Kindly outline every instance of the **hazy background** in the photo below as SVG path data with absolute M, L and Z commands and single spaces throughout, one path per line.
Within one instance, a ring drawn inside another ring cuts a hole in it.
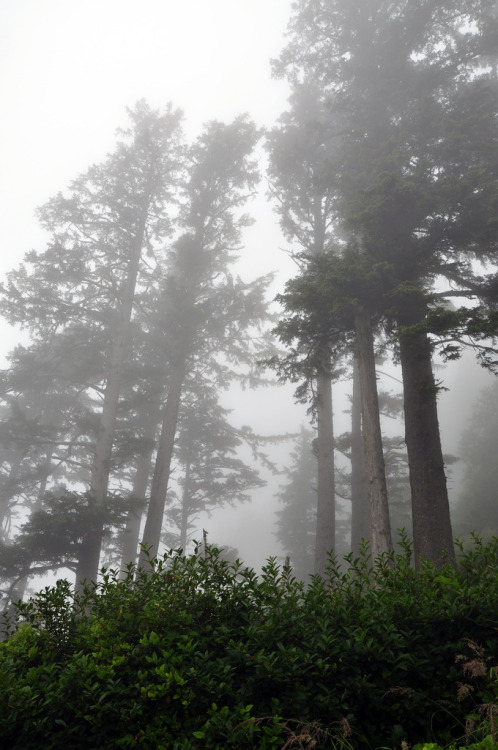
M 185 111 L 185 130 L 193 138 L 208 119 L 230 120 L 245 111 L 260 125 L 269 127 L 286 107 L 287 85 L 270 77 L 270 58 L 277 56 L 284 43 L 284 34 L 292 0 L 57 0 L 2 0 L 0 7 L 0 99 L 2 130 L 0 141 L 0 277 L 19 263 L 29 249 L 42 249 L 46 238 L 36 222 L 35 209 L 93 163 L 100 161 L 113 146 L 115 129 L 126 123 L 125 108 L 143 97 L 154 107 L 162 108 L 168 100 Z M 236 546 L 247 563 L 258 565 L 269 555 L 281 553 L 272 535 L 275 491 L 283 478 L 270 479 L 269 487 L 256 493 L 252 505 L 221 512 L 205 523 L 215 541 Z M 286 247 L 265 196 L 265 180 L 251 210 L 258 222 L 248 232 L 238 272 L 247 280 L 275 270 L 274 294 L 294 272 L 294 265 L 282 248 Z M 471 355 L 436 375 L 451 391 L 440 396 L 443 451 L 457 455 L 460 432 L 468 419 L 477 391 L 492 378 L 475 365 Z M 305 408 L 294 406 L 290 387 L 247 393 L 231 392 L 224 401 L 235 409 L 234 423 L 247 423 L 263 433 L 296 432 L 306 419 Z M 349 428 L 344 413 L 349 386 L 345 381 L 334 388 L 337 434 Z M 4 356 L 20 339 L 20 334 L 0 321 L 0 356 Z M 272 449 L 274 458 L 284 467 L 292 445 L 290 441 Z M 453 493 L 458 486 L 458 464 L 449 483 Z M 386 388 L 397 388 L 394 380 L 384 379 Z M 393 376 L 396 370 L 385 366 Z

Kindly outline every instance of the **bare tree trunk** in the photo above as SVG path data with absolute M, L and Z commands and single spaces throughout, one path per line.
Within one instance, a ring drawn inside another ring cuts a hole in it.
M 408 456 L 412 502 L 413 533 L 415 562 L 419 566 L 421 558 L 429 560 L 440 568 L 446 563 L 454 565 L 456 561 L 454 548 L 443 455 L 441 445 L 437 408 L 437 390 L 432 369 L 432 350 L 427 334 L 419 329 L 412 332 L 404 330 L 400 338 L 400 353 L 404 390 L 405 435 Z M 425 317 L 426 310 L 412 306 L 398 316 L 398 323 L 405 328 L 421 322 Z
M 143 534 L 142 544 L 147 546 L 148 550 L 147 555 L 142 548 L 139 558 L 139 567 L 147 567 L 149 559 L 156 557 L 158 552 L 168 484 L 174 447 L 181 397 L 186 370 L 186 356 L 182 354 L 172 369 L 166 404 L 164 408 L 160 439 L 157 452 L 150 499 L 145 526 Z
M 335 487 L 332 398 L 331 375 L 327 372 L 322 371 L 317 373 L 317 426 L 318 430 L 317 443 L 318 476 L 317 481 L 317 518 L 314 569 L 315 574 L 324 574 L 328 560 L 328 554 L 335 547 Z
M 367 494 L 365 467 L 365 455 L 362 432 L 361 403 L 361 390 L 359 374 L 358 359 L 355 353 L 353 360 L 353 379 L 351 421 L 351 502 L 352 506 L 351 523 L 351 550 L 356 553 L 361 549 L 362 539 L 370 541 L 369 516 L 369 506 Z
M 330 353 L 326 353 L 324 357 L 324 367 L 318 370 L 316 377 L 317 401 L 317 459 L 318 465 L 317 488 L 317 519 L 315 545 L 314 573 L 323 575 L 328 562 L 328 554 L 335 548 L 335 476 L 332 392 L 331 363 Z M 322 198 L 318 193 L 313 200 L 313 247 L 315 256 L 322 256 L 325 251 L 326 219 L 322 203 Z
M 92 468 L 89 496 L 91 506 L 96 512 L 95 524 L 83 537 L 79 552 L 75 584 L 76 591 L 81 591 L 85 580 L 90 581 L 97 581 L 103 533 L 103 521 L 96 515 L 104 507 L 108 488 L 112 451 L 124 362 L 129 335 L 136 285 L 144 238 L 147 212 L 144 208 L 139 229 L 133 245 L 121 303 L 121 324 L 111 353 L 105 388 L 100 425 L 96 443 Z
M 362 306 L 358 306 L 355 312 L 355 328 L 362 403 L 362 419 L 365 454 L 365 462 L 367 489 L 370 511 L 370 527 L 371 547 L 373 559 L 393 549 L 391 534 L 387 491 L 381 431 L 376 376 L 373 337 L 370 318 L 367 312 Z
M 185 477 L 182 498 L 182 505 L 180 535 L 179 547 L 183 550 L 183 554 L 186 554 L 186 549 L 188 541 L 188 527 L 189 513 L 190 491 L 190 478 L 191 470 L 190 455 L 188 458 L 185 473 Z

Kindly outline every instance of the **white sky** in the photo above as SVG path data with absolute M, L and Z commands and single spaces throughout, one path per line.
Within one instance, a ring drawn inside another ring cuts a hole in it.
M 168 100 L 185 111 L 187 133 L 194 136 L 205 121 L 216 118 L 227 121 L 246 111 L 260 124 L 270 125 L 285 106 L 287 91 L 283 83 L 271 79 L 269 60 L 281 51 L 291 0 L 0 0 L 0 106 L 2 129 L 0 144 L 0 276 L 17 264 L 27 250 L 44 246 L 34 214 L 35 208 L 68 185 L 71 180 L 113 148 L 115 129 L 126 122 L 125 108 L 143 97 L 154 107 L 162 107 Z M 283 258 L 278 254 L 272 268 Z

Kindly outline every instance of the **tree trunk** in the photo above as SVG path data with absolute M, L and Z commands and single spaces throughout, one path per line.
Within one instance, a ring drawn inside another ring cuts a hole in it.
M 144 438 L 148 445 L 144 452 L 139 456 L 131 495 L 131 499 L 142 505 L 145 503 L 149 478 L 151 469 L 153 449 L 153 442 L 156 433 L 157 421 L 153 418 L 153 413 L 148 411 L 147 427 Z M 122 581 L 127 575 L 127 567 L 130 563 L 135 564 L 137 560 L 141 522 L 143 515 L 143 510 L 132 507 L 129 512 L 126 526 L 123 536 L 123 546 L 120 575 Z
M 374 560 L 380 555 L 393 549 L 392 544 L 384 460 L 383 453 L 376 376 L 373 336 L 369 314 L 362 306 L 358 306 L 355 312 L 355 327 L 359 374 L 362 404 L 362 419 L 365 455 L 366 484 L 370 511 L 370 532 L 372 556 Z
M 167 490 L 173 454 L 175 437 L 182 391 L 186 370 L 186 355 L 182 354 L 179 358 L 172 370 L 166 403 L 164 408 L 160 439 L 157 452 L 151 491 L 151 495 L 143 535 L 142 544 L 147 546 L 147 554 L 142 548 L 139 558 L 139 567 L 147 567 L 150 559 L 156 558 L 158 552 Z
M 317 460 L 318 464 L 317 487 L 317 512 L 314 565 L 314 573 L 323 575 L 328 562 L 328 555 L 335 547 L 335 477 L 333 421 L 331 363 L 330 353 L 325 353 L 324 358 L 324 367 L 317 371 L 316 379 L 317 401 Z M 323 207 L 323 202 L 321 194 L 316 194 L 312 199 L 313 211 L 313 251 L 316 256 L 322 256 L 325 252 L 326 218 Z
M 439 567 L 448 562 L 454 566 L 456 560 L 454 550 L 444 463 L 441 444 L 437 408 L 437 390 L 432 369 L 432 352 L 430 340 L 424 331 L 404 330 L 400 336 L 399 347 L 404 390 L 405 435 L 408 457 L 412 503 L 413 533 L 415 564 L 419 566 L 421 558 L 429 560 Z M 413 326 L 424 320 L 426 312 L 425 305 L 412 305 L 399 313 L 398 322 L 403 328 Z
M 187 460 L 182 498 L 180 537 L 179 545 L 183 552 L 183 554 L 186 554 L 186 549 L 188 541 L 188 522 L 189 518 L 190 488 L 190 483 L 191 467 L 190 456 L 188 455 Z
M 111 353 L 105 388 L 100 425 L 95 448 L 89 495 L 89 502 L 96 514 L 95 521 L 90 530 L 84 535 L 80 546 L 75 585 L 76 591 L 82 591 L 84 581 L 97 581 L 103 533 L 103 521 L 98 512 L 104 507 L 108 488 L 112 450 L 124 361 L 128 342 L 137 279 L 145 231 L 145 224 L 147 212 L 144 208 L 139 229 L 133 245 L 121 303 L 121 324 Z
M 353 379 L 351 421 L 351 503 L 352 507 L 351 518 L 351 548 L 354 553 L 358 553 L 361 548 L 362 539 L 370 541 L 369 516 L 369 505 L 367 495 L 365 468 L 365 455 L 362 431 L 361 404 L 361 391 L 359 375 L 358 359 L 355 353 L 353 360 Z
M 327 372 L 322 371 L 317 373 L 317 426 L 318 430 L 317 443 L 318 476 L 317 481 L 317 515 L 314 568 L 315 574 L 324 574 L 328 560 L 327 554 L 332 551 L 335 545 L 335 487 L 332 400 L 331 375 Z

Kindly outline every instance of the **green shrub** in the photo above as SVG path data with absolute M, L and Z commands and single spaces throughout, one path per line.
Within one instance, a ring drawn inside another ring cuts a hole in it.
M 401 747 L 401 742 L 450 744 L 462 740 L 486 742 L 483 732 L 494 738 L 494 714 L 498 701 L 498 539 L 484 546 L 477 539 L 473 548 L 461 555 L 458 568 L 439 571 L 427 563 L 417 572 L 411 566 L 408 546 L 402 555 L 381 559 L 373 570 L 366 551 L 356 559 L 350 556 L 345 573 L 332 559 L 325 579 L 314 577 L 306 587 L 270 559 L 260 578 L 250 569 L 223 561 L 214 548 L 206 558 L 170 552 L 147 571 L 130 571 L 124 582 L 113 571 L 104 571 L 101 584 L 87 587 L 83 596 L 74 600 L 68 582 L 60 581 L 18 608 L 18 622 L 8 640 L 0 644 L 0 746 L 7 748 L 147 748 L 191 750 L 262 748 Z

